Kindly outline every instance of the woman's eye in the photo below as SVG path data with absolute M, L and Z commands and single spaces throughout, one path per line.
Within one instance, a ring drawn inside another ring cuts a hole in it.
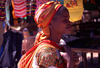
M 62 21 L 66 23 L 66 22 L 69 20 L 65 19 Z

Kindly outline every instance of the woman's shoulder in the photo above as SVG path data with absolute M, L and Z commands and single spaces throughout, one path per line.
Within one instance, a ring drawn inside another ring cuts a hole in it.
M 50 44 L 42 44 L 38 47 L 37 54 L 41 55 L 40 54 L 40 53 L 43 54 L 51 54 L 52 53 L 56 55 L 57 53 L 57 48 L 56 48 Z
M 40 66 L 44 66 L 46 68 L 52 66 L 58 66 L 64 61 L 59 57 L 58 50 L 56 48 L 50 47 L 45 47 L 45 46 L 41 48 L 37 51 L 36 55 L 37 61 Z M 45 45 L 46 45 L 46 44 L 45 43 Z

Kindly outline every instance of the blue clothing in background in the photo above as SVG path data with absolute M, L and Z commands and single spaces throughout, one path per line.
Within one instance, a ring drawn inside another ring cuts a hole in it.
M 3 46 L 1 46 L 0 54 L 0 58 L 1 57 L 3 50 Z

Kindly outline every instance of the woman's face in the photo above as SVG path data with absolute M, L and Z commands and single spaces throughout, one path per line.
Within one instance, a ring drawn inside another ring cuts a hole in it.
M 51 21 L 52 28 L 54 31 L 60 34 L 67 34 L 71 32 L 71 22 L 69 20 L 69 14 L 68 10 L 64 8 L 65 9 L 61 8 L 60 9 L 55 15 L 54 18 L 55 19 L 52 23 Z

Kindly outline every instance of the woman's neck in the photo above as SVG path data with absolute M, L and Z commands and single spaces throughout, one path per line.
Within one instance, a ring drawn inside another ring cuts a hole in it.
M 53 41 L 57 43 L 59 43 L 62 36 L 61 34 L 53 33 L 51 33 L 49 38 L 48 39 Z

